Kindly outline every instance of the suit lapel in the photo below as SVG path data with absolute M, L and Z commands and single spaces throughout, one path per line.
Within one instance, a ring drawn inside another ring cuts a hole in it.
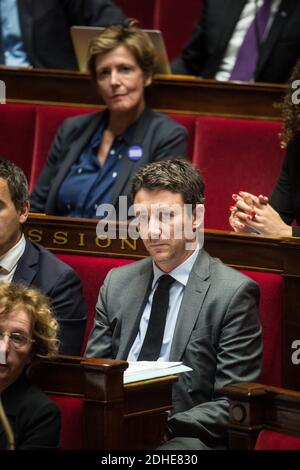
M 39 260 L 39 255 L 37 251 L 33 247 L 33 246 L 29 240 L 26 240 L 26 246 L 24 252 L 19 261 L 15 272 L 13 278 L 13 282 L 22 283 L 26 285 L 31 285 L 33 280 L 36 275 L 38 262 Z
M 224 11 L 224 15 L 226 19 L 224 22 L 224 28 L 220 29 L 219 37 L 217 41 L 217 48 L 219 53 L 223 56 L 226 48 L 241 14 L 244 7 L 246 3 L 246 0 L 226 0 L 222 2 L 222 10 Z
M 261 51 L 255 74 L 255 77 L 259 76 L 264 65 L 269 57 L 274 46 L 282 30 L 289 18 L 293 13 L 293 11 L 298 4 L 293 0 L 283 0 L 276 14 L 270 30 L 265 42 L 262 45 Z
M 129 352 L 138 332 L 141 317 L 147 302 L 149 295 L 153 277 L 152 260 L 150 257 L 148 266 L 144 267 L 140 274 L 139 278 L 135 280 L 136 284 L 132 294 L 132 298 L 127 303 L 130 307 L 124 313 L 122 321 L 122 328 L 120 338 L 120 347 L 117 355 L 117 359 L 122 359 L 126 360 Z
M 204 250 L 200 250 L 199 254 L 196 260 L 188 280 L 179 312 L 170 353 L 170 361 L 176 361 L 181 360 L 192 332 L 195 324 L 201 312 L 202 304 L 205 298 L 208 289 L 210 285 L 209 257 Z
M 134 173 L 136 168 L 141 166 L 141 163 L 145 164 L 148 163 L 148 156 L 144 153 L 143 157 L 137 162 L 129 159 L 127 155 L 123 158 L 118 178 L 115 184 L 112 199 L 112 204 L 115 205 L 117 204 L 119 195 L 123 193 L 124 188 Z M 151 117 L 152 111 L 146 107 L 143 113 L 136 124 L 136 128 L 132 137 L 131 142 L 129 142 L 130 147 L 135 145 L 143 147 L 143 143 L 144 137 L 147 131 Z
M 50 190 L 46 208 L 46 213 L 53 213 L 55 206 L 55 202 L 57 195 L 57 193 L 72 164 L 78 159 L 82 152 L 89 142 L 99 126 L 102 121 L 105 117 L 105 112 L 100 112 L 102 113 L 97 113 L 91 116 L 91 120 L 87 123 L 83 129 L 78 129 L 71 143 L 67 153 L 53 182 L 53 184 Z M 77 138 L 78 133 L 79 137 Z

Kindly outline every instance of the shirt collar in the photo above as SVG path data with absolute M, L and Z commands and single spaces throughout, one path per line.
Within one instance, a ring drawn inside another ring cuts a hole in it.
M 91 141 L 91 145 L 93 149 L 98 149 L 104 130 L 106 129 L 109 117 L 109 111 L 107 108 L 103 113 L 103 118 L 98 128 Z M 136 128 L 138 123 L 146 111 L 146 105 L 144 110 L 137 120 L 130 126 L 120 135 L 116 136 L 116 140 L 121 141 L 125 141 L 128 146 L 132 144 L 135 133 Z
M 186 286 L 188 279 L 200 250 L 200 247 L 197 247 L 194 251 L 185 261 L 168 273 L 171 276 L 182 285 Z M 161 270 L 156 264 L 153 259 L 153 278 L 152 287 L 153 289 L 160 277 L 166 273 Z
M 23 233 L 19 241 L 7 252 L 4 255 L 0 256 L 0 264 L 3 269 L 9 274 L 14 268 L 18 262 L 20 258 L 24 252 L 26 244 L 26 243 L 24 235 Z

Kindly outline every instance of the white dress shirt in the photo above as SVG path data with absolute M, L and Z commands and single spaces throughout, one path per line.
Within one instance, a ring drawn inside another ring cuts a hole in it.
M 11 282 L 13 278 L 19 260 L 23 254 L 25 249 L 26 245 L 24 234 L 23 233 L 20 239 L 10 250 L 0 257 L 0 282 Z
M 170 286 L 169 303 L 162 345 L 158 361 L 168 361 L 170 353 L 174 332 L 179 311 L 187 282 L 195 261 L 199 253 L 200 248 L 197 248 L 185 261 L 170 272 L 168 274 L 173 277 L 176 281 Z M 158 281 L 161 276 L 166 274 L 153 262 L 153 274 L 154 274 L 151 291 L 145 308 L 141 318 L 138 333 L 127 358 L 128 361 L 136 361 L 139 355 L 146 333 L 150 316 L 153 298 L 154 293 L 157 287 Z

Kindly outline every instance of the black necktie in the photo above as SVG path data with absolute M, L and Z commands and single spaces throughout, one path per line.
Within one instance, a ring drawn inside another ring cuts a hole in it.
M 159 278 L 158 285 L 153 296 L 151 311 L 148 326 L 142 347 L 137 360 L 157 360 L 159 356 L 162 344 L 169 303 L 169 291 L 171 284 L 176 280 L 168 275 L 164 275 Z

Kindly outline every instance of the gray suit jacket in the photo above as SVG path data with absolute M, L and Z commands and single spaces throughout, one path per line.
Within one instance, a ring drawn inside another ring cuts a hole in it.
M 240 273 L 224 265 L 220 260 L 210 257 L 205 251 L 201 250 L 190 275 L 179 312 L 170 354 L 170 361 L 181 361 L 192 368 L 192 372 L 181 374 L 173 390 L 173 414 L 169 420 L 169 426 L 175 436 L 188 437 L 196 437 L 210 446 L 217 444 L 225 437 L 225 429 L 228 419 L 228 401 L 220 392 L 225 385 L 245 381 L 257 381 L 260 375 L 262 354 L 261 331 L 258 316 L 259 289 L 256 283 Z M 139 262 L 113 270 L 108 274 L 100 291 L 96 311 L 95 324 L 88 343 L 86 353 L 87 357 L 96 357 L 126 359 L 129 351 L 138 331 L 140 319 L 147 301 L 153 274 L 151 257 Z

